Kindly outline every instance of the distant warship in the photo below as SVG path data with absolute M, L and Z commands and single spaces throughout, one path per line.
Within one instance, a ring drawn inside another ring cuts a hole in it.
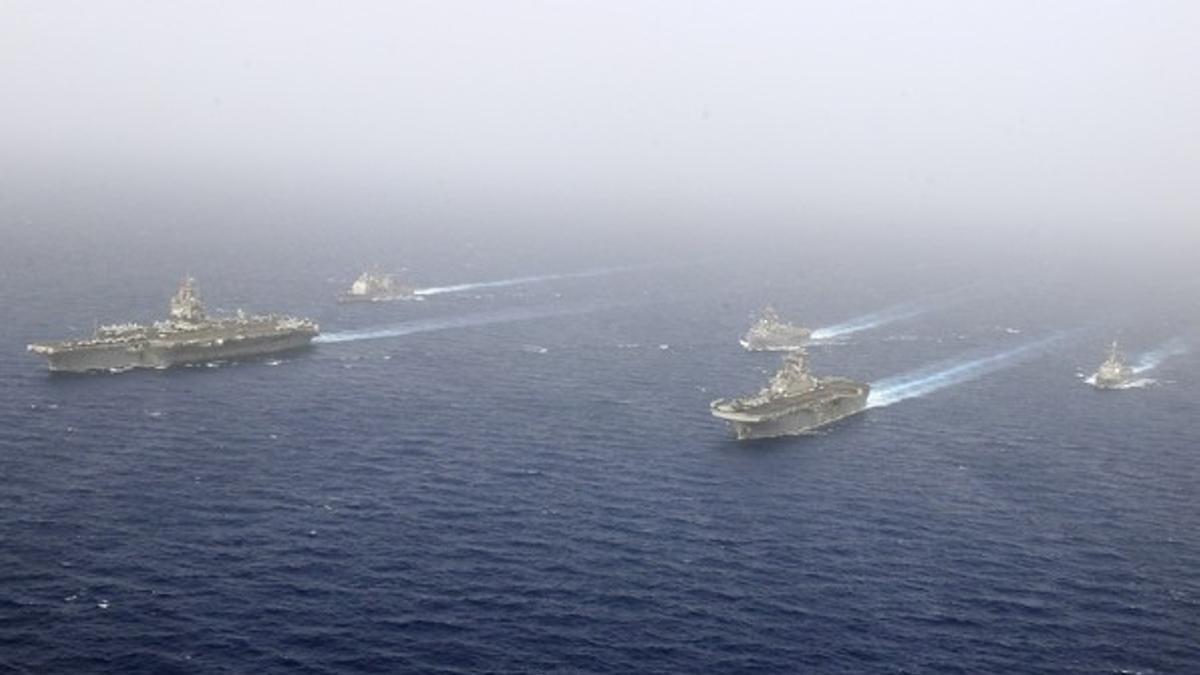
M 782 321 L 774 309 L 768 305 L 763 311 L 761 316 L 750 328 L 740 342 L 745 349 L 752 351 L 781 351 L 801 349 L 811 336 L 811 330 Z
M 712 402 L 711 411 L 714 416 L 729 422 L 738 440 L 800 434 L 864 410 L 870 389 L 870 385 L 839 377 L 817 378 L 808 373 L 804 349 L 790 351 L 784 358 L 782 367 L 771 379 L 768 386 L 755 395 L 730 400 L 720 399 Z
M 1099 367 L 1092 379 L 1094 386 L 1104 389 L 1111 389 L 1118 388 L 1129 383 L 1134 375 L 1133 369 L 1124 363 L 1118 349 L 1117 343 L 1115 340 L 1111 345 L 1108 357 Z
M 279 315 L 247 315 L 240 310 L 235 317 L 208 318 L 191 279 L 185 279 L 171 300 L 169 318 L 148 326 L 134 323 L 99 326 L 92 338 L 33 344 L 28 346 L 29 351 L 48 358 L 50 371 L 73 372 L 104 371 L 117 372 L 134 368 L 166 368 L 175 365 L 269 354 L 307 346 L 319 333 L 318 325 L 311 320 Z
M 349 290 L 339 295 L 339 302 L 347 303 L 356 302 L 383 302 L 401 300 L 423 300 L 423 296 L 417 295 L 414 288 L 398 283 L 393 275 L 368 272 L 363 272 L 351 286 Z

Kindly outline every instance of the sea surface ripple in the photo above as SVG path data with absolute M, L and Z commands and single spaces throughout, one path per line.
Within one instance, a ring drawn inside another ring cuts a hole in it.
M 322 304 L 315 288 L 275 289 L 284 308 L 318 314 L 328 331 L 351 331 L 560 302 L 566 311 L 489 324 L 447 321 L 444 329 L 321 345 L 279 360 L 108 376 L 51 377 L 20 347 L 87 321 L 90 311 L 65 291 L 15 309 L 0 337 L 0 671 L 161 673 L 788 672 L 855 673 L 1182 673 L 1200 670 L 1200 525 L 1197 360 L 1185 354 L 1159 367 L 1170 386 L 1100 393 L 1079 383 L 1072 370 L 1101 360 L 1104 335 L 1086 352 L 1067 344 L 974 380 L 859 415 L 816 435 L 739 446 L 707 411 L 712 398 L 755 390 L 779 357 L 742 352 L 735 342 L 762 290 L 748 280 L 715 299 L 685 269 L 664 280 L 647 271 L 599 284 L 585 277 L 535 291 L 405 305 L 339 308 Z M 999 352 L 1021 345 L 980 311 L 962 308 L 813 350 L 814 369 L 868 380 L 993 347 Z M 811 286 L 773 291 L 785 314 L 804 306 L 818 321 L 905 298 L 861 298 L 851 307 Z M 1005 321 L 1047 335 L 1062 316 L 1015 303 Z M 116 316 L 145 307 L 114 284 L 100 290 Z M 633 297 L 645 302 L 581 313 L 569 308 Z M 13 274 L 5 279 L 15 296 L 36 297 L 39 292 Z M 138 288 L 161 286 L 162 276 L 138 280 Z

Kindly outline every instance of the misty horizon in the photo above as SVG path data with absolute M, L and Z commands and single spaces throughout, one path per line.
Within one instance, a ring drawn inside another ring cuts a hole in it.
M 136 214 L 140 204 L 176 200 L 165 212 L 186 220 L 190 205 L 200 203 L 213 221 L 228 218 L 308 213 L 314 205 L 357 205 L 372 218 L 403 218 L 395 227 L 418 229 L 424 221 L 479 230 L 566 227 L 595 232 L 638 230 L 701 234 L 728 226 L 761 231 L 874 232 L 1001 238 L 1004 231 L 1036 241 L 1091 237 L 1129 243 L 1131 229 L 1163 252 L 1196 240 L 1200 225 L 1199 94 L 1193 85 L 1200 12 L 1192 3 L 967 3 L 927 1 L 896 7 L 880 3 L 733 4 L 661 2 L 625 6 L 528 2 L 362 4 L 266 3 L 229 9 L 195 3 L 78 5 L 9 2 L 0 12 L 0 75 L 9 103 L 0 133 L 0 228 L 61 227 L 55 209 Z M 166 217 L 151 228 L 172 228 Z

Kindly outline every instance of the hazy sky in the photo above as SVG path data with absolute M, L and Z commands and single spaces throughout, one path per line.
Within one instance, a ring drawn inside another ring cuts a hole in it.
M 166 2 L 3 0 L 0 4 L 0 196 L 101 181 L 118 189 L 163 181 L 325 185 L 436 194 L 454 200 L 507 200 L 646 208 L 684 218 L 705 213 L 841 218 L 866 222 L 936 222 L 964 227 L 1030 223 L 1081 229 L 1135 226 L 1162 234 L 1200 231 L 1200 3 L 1155 1 L 690 2 Z

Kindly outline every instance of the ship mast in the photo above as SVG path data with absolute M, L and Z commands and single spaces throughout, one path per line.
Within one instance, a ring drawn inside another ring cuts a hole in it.
M 194 280 L 187 276 L 182 282 L 175 295 L 170 300 L 170 317 L 176 320 L 189 323 L 198 323 L 204 320 L 205 316 L 204 308 L 194 288 Z

